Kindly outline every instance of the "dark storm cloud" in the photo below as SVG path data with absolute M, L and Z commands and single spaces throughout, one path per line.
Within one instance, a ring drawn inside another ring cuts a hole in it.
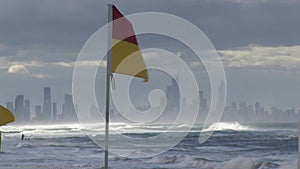
M 150 1 L 153 3 L 143 5 L 143 1 L 136 0 L 129 3 L 121 2 L 117 1 L 122 10 L 126 11 L 127 14 L 136 12 L 153 11 L 170 13 L 184 18 L 196 25 L 209 37 L 218 49 L 223 49 L 244 46 L 251 44 L 256 44 L 268 46 L 276 46 L 295 45 L 300 43 L 300 39 L 298 35 L 300 31 L 300 1 L 266 0 L 253 0 L 249 1 L 245 0 L 215 0 L 199 1 L 195 0 L 185 1 L 184 0 L 178 1 Z
M 107 1 L 89 0 L 91 1 L 73 0 L 0 0 L 0 58 L 8 63 L 0 63 L 0 67 L 5 70 L 11 65 L 18 64 L 24 65 L 28 67 L 40 66 L 44 66 L 43 63 L 73 63 L 76 59 L 79 52 L 84 43 L 93 33 L 107 22 Z M 148 12 L 152 11 L 169 13 L 185 18 L 200 28 L 211 40 L 218 50 L 226 50 L 251 44 L 255 44 L 263 46 L 291 46 L 300 44 L 300 37 L 298 36 L 300 32 L 300 1 L 288 1 L 274 0 L 270 1 L 262 0 L 245 1 L 233 0 L 220 1 L 216 0 L 208 1 L 186 0 L 167 0 L 163 1 L 155 0 L 151 1 L 141 0 L 132 0 L 128 1 L 113 1 L 125 15 L 140 12 Z M 183 46 L 162 37 L 150 38 L 146 36 L 139 39 L 143 41 L 142 48 L 153 47 L 159 47 L 167 49 L 175 48 L 174 53 L 180 52 Z M 57 71 L 53 70 L 48 73 L 57 75 Z M 240 58 L 238 55 L 234 58 Z
M 38 87 L 42 92 L 42 87 L 47 86 L 60 90 L 60 94 L 66 91 L 70 92 L 73 66 L 80 50 L 88 38 L 97 30 L 107 22 L 107 2 L 113 2 L 126 15 L 141 12 L 161 12 L 173 14 L 188 20 L 200 28 L 209 38 L 220 52 L 227 54 L 228 58 L 223 59 L 225 66 L 229 67 L 228 79 L 234 82 L 243 78 L 249 81 L 249 86 L 256 81 L 260 81 L 259 72 L 255 72 L 248 76 L 247 73 L 243 74 L 234 69 L 246 71 L 258 68 L 254 63 L 261 61 L 260 56 L 265 56 L 257 53 L 258 59 L 251 55 L 256 51 L 251 48 L 247 51 L 239 47 L 260 46 L 263 52 L 267 52 L 269 57 L 264 59 L 259 65 L 262 71 L 267 67 L 275 69 L 278 62 L 284 68 L 292 66 L 299 67 L 298 52 L 291 56 L 288 51 L 281 56 L 279 49 L 287 47 L 290 51 L 289 47 L 299 49 L 300 39 L 300 1 L 294 0 L 169 0 L 120 0 L 116 1 L 86 0 L 0 0 L 0 79 L 2 87 L 0 102 L 4 102 L 14 97 L 17 92 L 27 91 L 29 95 L 37 100 L 41 97 L 34 95 Z M 181 53 L 180 45 L 175 45 L 170 41 L 157 38 L 141 38 L 143 48 L 152 47 L 159 47 L 164 48 L 164 46 L 176 48 L 175 53 Z M 25 80 L 12 74 L 5 74 L 10 66 L 24 65 L 31 74 L 23 78 L 29 78 L 23 86 Z M 231 92 L 232 98 L 237 99 L 241 96 L 244 84 L 240 85 L 238 81 L 229 87 L 241 90 L 237 92 Z M 300 97 L 282 93 L 274 87 L 274 91 L 285 97 L 287 102 L 291 96 L 295 100 Z M 264 47 L 274 47 L 280 54 L 271 57 L 272 52 Z M 273 75 L 272 78 L 274 82 L 280 81 L 280 76 Z M 253 86 L 253 91 L 243 91 L 245 96 L 254 91 L 258 88 Z M 299 84 L 299 82 L 290 80 L 287 84 Z M 248 55 L 241 55 L 244 51 Z M 284 71 L 279 71 L 284 74 Z
M 92 3 L 92 1 L 64 1 L 52 0 L 44 1 L 34 0 L 18 1 L 2 0 L 0 8 L 1 34 L 1 42 L 4 42 L 10 45 L 26 45 L 37 44 L 62 45 L 68 45 L 76 43 L 76 39 L 82 41 L 82 39 L 85 34 L 94 32 L 100 25 L 104 17 L 101 16 L 101 12 L 106 8 L 98 3 Z
M 300 2 L 290 2 L 286 3 L 275 1 L 268 1 L 268 3 L 262 3 L 258 0 L 257 3 L 237 3 L 234 1 L 178 1 L 171 0 L 161 1 L 130 0 L 132 1 L 114 1 L 119 7 L 124 14 L 152 11 L 163 12 L 174 14 L 184 18 L 195 24 L 204 31 L 216 46 L 221 49 L 229 48 L 251 44 L 257 44 L 269 46 L 288 45 L 300 44 L 299 32 L 300 28 Z M 78 51 L 91 34 L 106 23 L 107 15 L 106 1 L 58 0 L 46 0 L 42 1 L 38 0 L 1 0 L 0 10 L 1 36 L 0 42 L 8 46 L 17 46 L 20 48 L 32 48 L 39 45 L 52 46 L 60 51 L 71 50 Z
M 0 3 L 0 21 L 1 25 L 0 30 L 0 42 L 5 48 L 0 49 L 0 57 L 5 57 L 10 61 L 29 61 L 33 60 L 43 62 L 74 61 L 84 43 L 98 28 L 105 23 L 106 17 L 102 16 L 106 14 L 106 10 L 105 5 L 101 5 L 98 1 L 67 1 L 51 0 L 45 1 L 33 0 L 19 1 L 1 0 Z

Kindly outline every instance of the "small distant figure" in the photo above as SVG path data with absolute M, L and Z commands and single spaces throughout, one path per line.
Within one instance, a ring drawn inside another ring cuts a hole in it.
M 21 140 L 24 140 L 22 141 L 27 140 L 31 140 L 29 138 L 25 138 L 25 135 L 23 133 L 21 136 Z

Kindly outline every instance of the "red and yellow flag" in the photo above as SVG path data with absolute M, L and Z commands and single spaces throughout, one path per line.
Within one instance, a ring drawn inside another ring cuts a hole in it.
M 15 118 L 11 111 L 10 111 L 2 106 L 0 104 L 0 126 L 5 125 L 14 121 L 15 121 Z M 0 139 L 1 141 L 1 137 Z
M 133 28 L 131 24 L 121 13 L 115 6 L 112 6 L 112 18 L 113 22 L 112 27 L 112 66 L 111 71 L 114 73 L 118 73 L 132 76 L 139 77 L 144 79 L 144 81 L 148 81 L 148 75 L 146 67 L 142 55 L 138 46 L 137 38 L 136 37 Z

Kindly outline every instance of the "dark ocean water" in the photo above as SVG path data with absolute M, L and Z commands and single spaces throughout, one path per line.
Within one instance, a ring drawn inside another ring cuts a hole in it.
M 112 169 L 183 169 L 197 168 L 202 169 L 296 169 L 296 164 L 298 140 L 298 124 L 243 124 L 236 123 L 216 123 L 203 130 L 204 132 L 214 131 L 213 135 L 203 144 L 199 143 L 200 128 L 196 127 L 178 144 L 169 150 L 157 156 L 139 159 L 130 158 L 130 153 L 140 153 L 138 149 L 132 148 L 124 149 L 124 147 L 119 151 L 128 151 L 128 157 L 120 157 L 110 153 L 110 165 Z M 3 132 L 2 141 L 2 148 L 0 169 L 33 169 L 37 168 L 50 169 L 97 169 L 103 167 L 103 161 L 104 151 L 87 136 L 81 129 L 80 125 L 74 124 L 72 125 L 56 125 L 34 126 L 7 126 L 0 128 Z M 112 126 L 112 130 L 120 131 L 120 134 L 140 139 L 151 137 L 162 133 L 169 126 L 157 126 L 143 127 L 131 126 L 127 124 L 117 124 Z M 22 141 L 20 139 L 22 133 L 30 140 Z M 151 152 L 151 146 L 147 149 L 143 149 L 143 153 Z M 120 145 L 128 145 L 117 140 L 112 140 L 112 142 L 118 142 Z

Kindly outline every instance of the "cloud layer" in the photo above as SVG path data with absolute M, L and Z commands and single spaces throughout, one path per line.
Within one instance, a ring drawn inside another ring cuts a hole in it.
M 296 71 L 300 71 L 300 45 L 296 46 L 291 46 L 269 47 L 253 45 L 248 46 L 243 48 L 239 48 L 231 50 L 220 50 L 219 53 L 221 56 L 223 62 L 227 67 L 232 68 L 259 68 L 267 70 L 273 70 Z
M 29 70 L 23 65 L 13 65 L 8 68 L 8 73 L 23 74 L 29 74 Z
M 167 0 L 132 0 L 128 1 L 116 0 L 109 1 L 55 0 L 0 0 L 0 69 L 1 93 L 0 102 L 4 103 L 13 99 L 17 93 L 27 92 L 28 97 L 35 98 L 38 103 L 41 97 L 36 94 L 38 88 L 42 94 L 42 88 L 46 86 L 52 86 L 59 96 L 66 91 L 71 92 L 71 82 L 73 70 L 78 54 L 86 41 L 92 34 L 107 22 L 107 2 L 116 4 L 125 15 L 141 12 L 162 12 L 176 15 L 186 19 L 201 29 L 213 43 L 218 51 L 225 66 L 229 80 L 229 87 L 243 89 L 238 92 L 234 91 L 230 94 L 239 96 L 243 93 L 248 96 L 258 89 L 262 91 L 272 86 L 272 94 L 281 90 L 275 90 L 274 84 L 281 85 L 288 88 L 277 95 L 285 97 L 286 102 L 290 102 L 292 95 L 296 101 L 300 97 L 296 96 L 295 85 L 299 83 L 293 75 L 283 77 L 273 72 L 300 72 L 300 46 L 300 1 L 296 0 Z M 148 47 L 175 48 L 181 58 L 188 58 L 189 54 L 182 52 L 182 46 L 176 45 L 168 40 L 164 41 L 159 37 L 151 39 L 138 37 L 143 49 Z M 84 67 L 97 66 L 97 61 L 85 61 L 77 64 Z M 189 60 L 191 67 L 195 69 L 202 66 L 200 62 Z M 255 85 L 254 81 L 259 82 L 265 80 L 266 87 Z M 157 57 L 161 59 L 161 55 L 150 55 L 147 59 Z M 267 101 L 276 97 L 263 95 Z M 247 90 L 240 83 L 247 82 Z M 234 75 L 229 70 L 238 69 L 244 71 L 234 71 Z M 253 70 L 258 70 L 250 75 L 246 75 Z M 262 71 L 268 73 L 262 75 Z

